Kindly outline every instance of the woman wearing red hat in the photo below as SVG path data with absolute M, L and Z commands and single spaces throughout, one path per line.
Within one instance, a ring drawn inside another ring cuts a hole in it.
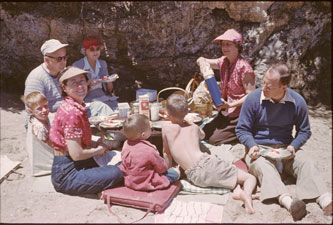
M 85 99 L 85 102 L 100 101 L 104 102 L 108 105 L 114 110 L 118 107 L 117 98 L 119 97 L 113 96 L 113 82 L 102 83 L 105 84 L 104 87 L 101 82 L 98 82 L 97 79 L 103 79 L 104 76 L 108 76 L 108 72 L 107 65 L 106 61 L 99 59 L 103 44 L 97 37 L 86 37 L 82 43 L 82 47 L 81 52 L 85 57 L 73 63 L 73 66 L 77 67 L 90 72 L 89 79 L 90 84 L 90 89 Z
M 235 132 L 235 128 L 237 124 L 241 106 L 248 94 L 255 89 L 255 75 L 251 66 L 248 61 L 241 57 L 240 55 L 242 51 L 242 37 L 235 29 L 229 29 L 223 34 L 215 39 L 214 42 L 219 42 L 221 45 L 222 52 L 224 56 L 216 59 L 209 59 L 202 57 L 198 58 L 197 63 L 200 67 L 201 71 L 207 70 L 206 66 L 210 67 L 210 69 L 219 69 L 221 82 L 220 87 L 223 104 L 217 108 L 220 112 L 216 118 L 211 122 L 205 125 L 204 130 L 206 135 L 205 139 L 211 144 L 218 145 L 238 142 Z

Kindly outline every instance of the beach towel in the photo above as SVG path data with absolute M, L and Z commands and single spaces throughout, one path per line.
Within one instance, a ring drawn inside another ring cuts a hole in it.
M 206 187 L 204 188 L 196 186 L 190 183 L 188 180 L 182 179 L 180 181 L 182 185 L 182 191 L 193 193 L 211 194 L 218 194 L 222 195 L 225 194 L 230 193 L 230 189 L 223 188 L 217 187 Z
M 215 204 L 205 202 L 193 201 L 187 202 L 178 200 L 178 196 L 165 211 L 161 214 L 155 214 L 155 223 L 221 223 L 222 221 L 223 210 L 223 206 Z
M 53 148 L 46 143 L 43 142 L 38 139 L 32 132 L 32 127 L 30 122 L 28 126 L 26 141 L 26 149 L 28 153 L 29 157 L 29 161 L 32 169 L 32 176 L 40 176 L 47 175 L 51 174 L 51 170 L 53 161 L 54 154 L 53 152 Z

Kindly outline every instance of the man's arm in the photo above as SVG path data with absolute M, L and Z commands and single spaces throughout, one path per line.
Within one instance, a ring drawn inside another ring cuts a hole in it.
M 296 151 L 303 145 L 304 145 L 311 135 L 310 124 L 309 122 L 308 111 L 306 103 L 302 97 L 300 97 L 300 101 L 296 101 L 297 106 L 296 107 L 296 113 L 295 121 L 296 135 L 294 139 L 291 143 L 290 145 L 294 147 Z
M 238 122 L 235 129 L 237 138 L 239 139 L 241 143 L 245 145 L 246 147 L 251 148 L 257 145 L 255 141 L 253 136 L 252 129 L 254 125 L 255 114 L 254 105 L 253 107 L 254 102 L 250 99 L 246 98 L 242 106 Z

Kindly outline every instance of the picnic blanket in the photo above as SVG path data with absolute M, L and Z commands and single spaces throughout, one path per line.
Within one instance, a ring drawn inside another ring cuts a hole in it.
M 187 202 L 179 200 L 177 196 L 172 202 L 170 206 L 161 214 L 155 214 L 155 223 L 221 223 L 222 221 L 223 210 L 223 206 L 206 202 L 194 201 Z

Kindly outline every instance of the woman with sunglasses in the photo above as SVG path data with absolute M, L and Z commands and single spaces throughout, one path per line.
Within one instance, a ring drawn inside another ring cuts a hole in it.
M 118 106 L 117 98 L 113 93 L 113 82 L 102 83 L 97 80 L 109 75 L 106 61 L 99 59 L 103 45 L 101 41 L 96 37 L 87 37 L 82 41 L 82 46 L 81 53 L 86 56 L 72 64 L 74 66 L 90 72 L 90 75 L 88 75 L 89 81 L 90 90 L 85 98 L 85 102 L 101 101 L 107 104 L 111 109 L 115 110 Z
M 88 80 L 87 76 L 88 72 L 75 67 L 67 67 L 59 76 L 59 81 L 62 92 L 62 95 L 65 99 L 58 108 L 50 130 L 50 138 L 54 151 L 54 156 L 51 175 L 51 180 L 56 191 L 71 195 L 96 194 L 113 187 L 123 181 L 123 174 L 117 165 L 98 166 L 92 156 L 105 154 L 108 150 L 104 145 L 99 142 L 95 142 L 91 141 L 92 135 L 88 119 L 84 101 L 83 101 L 88 91 Z

